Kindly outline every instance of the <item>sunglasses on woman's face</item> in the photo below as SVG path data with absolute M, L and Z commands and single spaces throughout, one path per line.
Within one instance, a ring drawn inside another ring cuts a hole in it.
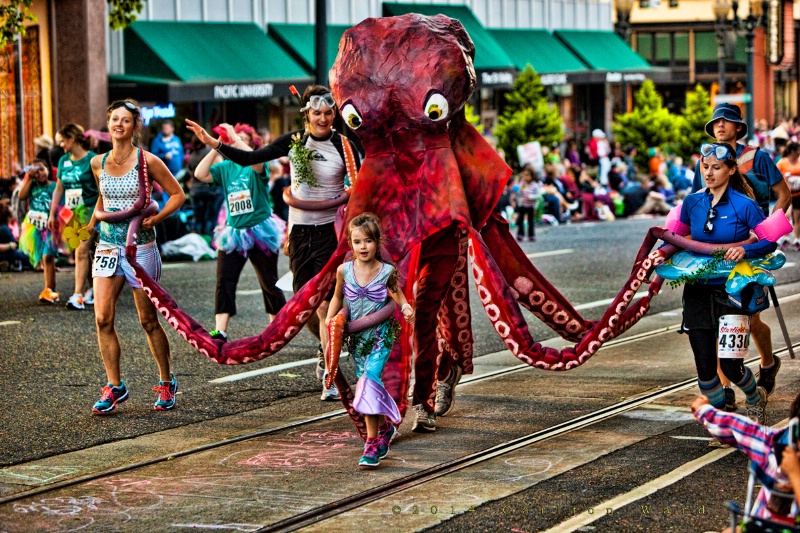
M 706 143 L 700 146 L 700 152 L 703 157 L 707 157 L 711 155 L 715 156 L 717 160 L 731 159 L 735 159 L 736 155 L 731 153 L 730 149 L 727 146 L 723 145 Z

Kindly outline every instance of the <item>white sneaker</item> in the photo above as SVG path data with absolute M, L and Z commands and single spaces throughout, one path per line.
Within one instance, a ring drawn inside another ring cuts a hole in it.
M 325 388 L 323 385 L 322 393 L 320 399 L 322 401 L 335 401 L 340 399 L 340 395 L 335 385 L 333 385 L 329 388 Z
M 87 305 L 94 305 L 93 288 L 89 288 L 84 294 L 83 297 L 84 303 Z
M 67 308 L 73 310 L 85 310 L 84 301 L 81 294 L 73 294 L 69 299 L 66 305 Z

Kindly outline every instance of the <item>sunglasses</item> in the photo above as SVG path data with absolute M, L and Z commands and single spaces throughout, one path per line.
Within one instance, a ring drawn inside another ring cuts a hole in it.
M 716 217 L 716 211 L 714 207 L 710 207 L 703 228 L 704 233 L 708 234 L 712 232 L 714 227 L 713 221 Z
M 305 111 L 309 109 L 319 110 L 323 104 L 330 108 L 335 107 L 336 103 L 331 93 L 327 93 L 322 95 L 312 95 L 309 99 L 308 103 L 300 111 Z
M 111 110 L 118 109 L 118 108 L 125 107 L 129 110 L 133 112 L 137 112 L 137 107 L 133 104 L 130 102 L 125 102 L 118 102 L 112 105 Z
M 705 143 L 700 148 L 700 152 L 703 157 L 707 157 L 713 155 L 719 160 L 731 159 L 735 160 L 736 158 L 735 152 L 732 155 L 730 148 L 725 145 Z

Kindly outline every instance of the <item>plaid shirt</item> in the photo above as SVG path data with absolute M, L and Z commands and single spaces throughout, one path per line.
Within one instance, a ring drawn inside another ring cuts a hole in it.
M 694 413 L 695 418 L 704 425 L 710 434 L 721 442 L 743 452 L 760 467 L 769 479 L 783 483 L 789 483 L 788 478 L 778 471 L 779 465 L 774 452 L 774 446 L 778 438 L 785 430 L 760 425 L 744 416 L 719 410 L 710 405 L 704 405 Z M 766 507 L 772 490 L 762 486 L 757 495 L 751 514 L 756 517 L 770 519 L 777 518 Z M 798 512 L 797 502 L 793 502 L 789 517 L 794 519 Z

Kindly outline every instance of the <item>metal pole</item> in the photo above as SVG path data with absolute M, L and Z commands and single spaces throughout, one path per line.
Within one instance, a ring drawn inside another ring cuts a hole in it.
M 726 58 L 725 35 L 725 29 L 721 22 L 717 29 L 718 49 L 718 72 L 719 70 L 718 94 L 722 95 L 726 94 Z
M 754 30 L 748 27 L 746 35 L 747 76 L 747 87 L 750 97 L 746 104 L 746 108 L 748 132 L 746 140 L 749 140 L 754 135 L 754 106 L 753 102 L 754 98 L 754 41 L 755 35 Z
M 327 0 L 316 0 L 315 47 L 315 71 L 316 83 L 322 85 L 327 85 L 328 81 L 328 69 L 327 65 L 328 61 L 327 52 Z
M 780 308 L 778 300 L 774 286 L 767 286 L 774 305 L 775 310 L 785 343 L 786 343 L 786 347 L 791 359 L 795 359 L 795 355 L 782 312 Z
M 22 36 L 16 33 L 14 44 L 14 60 L 15 82 L 15 99 L 17 134 L 17 140 L 18 152 L 17 157 L 20 168 L 24 168 L 26 161 L 26 145 L 27 141 L 25 137 L 24 110 L 24 106 L 23 99 L 24 97 L 22 72 L 23 66 Z

